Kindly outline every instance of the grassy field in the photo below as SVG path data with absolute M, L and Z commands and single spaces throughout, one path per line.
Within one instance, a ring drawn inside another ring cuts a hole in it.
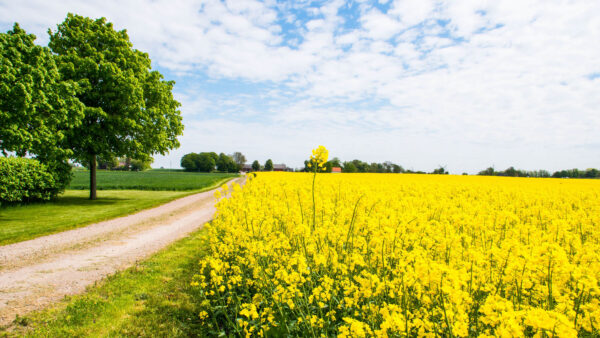
M 164 250 L 131 268 L 111 276 L 89 289 L 87 293 L 66 299 L 52 308 L 17 319 L 5 332 L 0 331 L 0 336 L 33 336 L 56 337 L 89 336 L 93 337 L 118 336 L 177 337 L 202 336 L 203 328 L 198 316 L 197 288 L 189 286 L 193 276 L 197 271 L 198 262 L 203 256 L 206 231 L 200 230 L 168 247 Z
M 176 191 L 195 190 L 215 185 L 221 181 L 237 176 L 237 174 L 217 173 L 202 173 L 167 170 L 150 170 L 141 172 L 113 171 L 99 170 L 97 173 L 97 190 L 119 190 L 124 189 L 147 190 L 169 190 Z M 76 170 L 69 189 L 73 189 L 84 190 L 89 189 L 89 171 L 83 170 Z
M 0 245 L 8 244 L 71 229 L 95 222 L 112 218 L 155 206 L 189 194 L 191 192 L 171 191 L 142 191 L 136 190 L 120 191 L 110 190 L 98 192 L 98 199 L 94 201 L 88 200 L 89 192 L 81 190 L 68 190 L 55 201 L 22 206 L 0 207 Z
M 92 202 L 88 198 L 89 194 L 88 190 L 68 190 L 54 201 L 21 206 L 0 206 L 0 245 L 5 245 L 83 226 L 92 223 L 133 213 L 140 210 L 150 208 L 190 194 L 213 188 L 236 176 L 232 174 L 216 174 L 188 173 L 181 171 L 172 171 L 153 170 L 144 172 L 136 172 L 98 171 L 98 178 L 98 199 Z M 72 187 L 79 189 L 88 189 L 89 171 L 75 171 Z

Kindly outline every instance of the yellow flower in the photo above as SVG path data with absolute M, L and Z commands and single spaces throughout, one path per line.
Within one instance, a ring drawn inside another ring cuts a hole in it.
M 206 228 L 205 253 L 192 280 L 208 317 L 220 318 L 225 314 L 237 324 L 223 323 L 225 332 L 273 335 L 286 331 L 293 336 L 417 336 L 421 337 L 450 336 L 512 337 L 526 335 L 566 337 L 599 335 L 600 313 L 600 180 L 568 180 L 470 176 L 370 174 L 322 175 L 315 181 L 316 173 L 260 173 L 241 188 L 234 187 L 233 197 L 219 201 L 215 218 Z M 324 146 L 313 150 L 310 164 L 315 170 L 326 163 L 328 154 Z

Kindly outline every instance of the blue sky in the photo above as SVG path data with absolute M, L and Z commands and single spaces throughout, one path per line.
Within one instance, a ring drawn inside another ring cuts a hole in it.
M 361 159 L 370 162 L 391 161 L 412 169 L 431 170 L 442 164 L 452 173 L 475 172 L 492 165 L 501 170 L 511 165 L 525 170 L 600 167 L 600 6 L 598 1 L 391 1 L 196 1 L 136 0 L 132 1 L 94 0 L 86 1 L 0 0 L 0 28 L 6 32 L 16 20 L 27 31 L 37 35 L 39 44 L 47 44 L 47 29 L 55 27 L 70 12 L 92 17 L 105 17 L 119 29 L 126 29 L 135 47 L 149 53 L 154 65 L 167 79 L 176 80 L 175 96 L 182 104 L 185 128 L 180 148 L 165 156 L 156 156 L 154 166 L 177 167 L 182 154 L 194 151 L 243 152 L 249 160 L 272 160 L 298 168 L 316 146 L 322 144 L 343 160 Z

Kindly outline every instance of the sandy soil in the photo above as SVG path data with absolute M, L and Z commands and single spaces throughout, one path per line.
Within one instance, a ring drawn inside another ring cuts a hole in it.
M 215 211 L 213 191 L 207 191 L 175 200 L 166 204 L 131 215 L 93 224 L 89 226 L 0 247 L 0 325 L 5 325 L 14 320 L 16 315 L 23 315 L 31 311 L 38 310 L 68 295 L 82 293 L 87 286 L 117 271 L 124 269 L 145 258 L 202 226 L 213 217 Z M 243 183 L 244 177 L 229 182 Z

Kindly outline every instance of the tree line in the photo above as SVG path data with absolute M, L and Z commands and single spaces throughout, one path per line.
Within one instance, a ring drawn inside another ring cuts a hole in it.
M 350 161 L 346 161 L 342 162 L 339 158 L 335 157 L 334 158 L 326 162 L 324 167 L 321 170 L 321 172 L 332 172 L 334 167 L 339 167 L 345 173 L 408 173 L 425 174 L 428 172 L 408 170 L 400 165 L 387 161 L 380 163 L 375 162 L 369 163 L 357 159 Z M 444 167 L 440 166 L 440 167 L 429 173 L 432 174 L 449 174 Z M 299 171 L 309 172 L 313 170 L 307 166 L 311 162 L 308 160 L 304 160 L 304 167 Z
M 478 175 L 487 176 L 498 176 L 521 177 L 542 177 L 547 178 L 551 177 L 556 178 L 600 178 L 600 170 L 593 168 L 589 168 L 585 170 L 572 169 L 556 171 L 552 174 L 546 170 L 529 171 L 516 169 L 512 166 L 502 171 L 495 171 L 494 167 L 489 167 L 486 169 L 479 172 Z
M 129 157 L 116 157 L 105 160 L 103 159 L 98 159 L 97 168 L 105 170 L 135 171 L 142 171 L 146 170 L 151 169 L 151 165 L 153 161 L 151 158 L 147 160 L 141 160 L 133 159 Z
M 258 160 L 253 161 L 252 166 L 251 164 L 252 171 L 272 171 L 274 167 L 273 161 L 271 159 L 267 159 L 263 167 Z
M 164 154 L 180 145 L 177 137 L 183 133 L 182 117 L 179 110 L 180 104 L 172 95 L 174 81 L 165 81 L 162 74 L 152 68 L 148 54 L 133 48 L 126 30 L 117 31 L 105 18 L 93 19 L 69 13 L 65 20 L 53 30 L 49 30 L 49 43 L 47 47 L 34 44 L 36 36 L 28 33 L 15 23 L 12 30 L 0 34 L 0 151 L 4 156 L 29 157 L 45 165 L 61 191 L 69 184 L 71 177 L 70 160 L 90 167 L 90 199 L 96 199 L 96 168 L 99 160 L 125 157 L 144 162 L 150 161 L 154 154 Z M 15 161 L 13 168 L 24 167 Z
M 216 171 L 234 173 L 239 172 L 246 161 L 245 156 L 240 152 L 236 152 L 230 156 L 223 153 L 218 154 L 214 152 L 204 152 L 196 153 L 192 152 L 184 155 L 181 159 L 180 165 L 187 171 L 210 172 Z

